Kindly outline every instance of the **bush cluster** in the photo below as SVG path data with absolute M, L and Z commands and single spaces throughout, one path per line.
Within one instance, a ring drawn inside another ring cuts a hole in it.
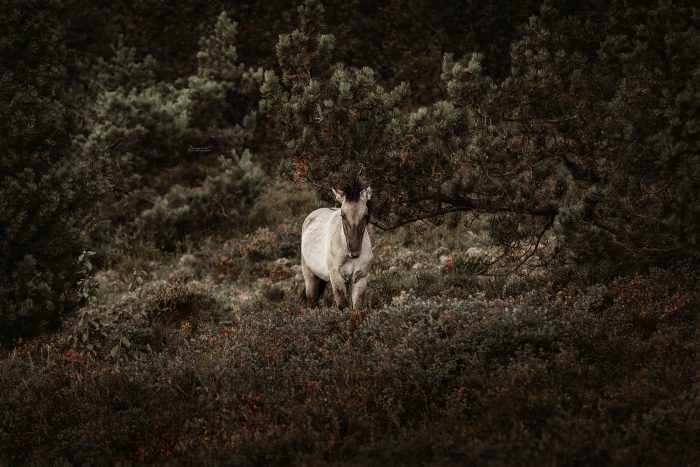
M 527 292 L 451 299 L 428 296 L 418 283 L 410 297 L 354 317 L 330 308 L 287 312 L 289 307 L 261 293 L 233 305 L 226 320 L 212 320 L 207 294 L 195 285 L 159 282 L 142 290 L 144 308 L 154 320 L 166 309 L 169 325 L 160 346 L 138 352 L 123 351 L 116 367 L 108 353 L 86 358 L 54 346 L 21 346 L 0 359 L 3 410 L 0 426 L 0 459 L 4 462 L 49 458 L 71 463 L 165 463 L 173 461 L 191 463 L 474 463 L 503 464 L 600 463 L 695 464 L 700 458 L 694 443 L 700 428 L 693 415 L 700 409 L 696 376 L 698 371 L 697 278 L 668 270 L 657 270 L 609 283 L 559 289 L 521 287 Z M 129 332 L 133 347 L 141 345 L 135 330 Z M 113 331 L 117 337 L 129 329 L 125 324 Z
M 257 222 L 250 212 L 264 187 L 265 179 L 264 173 L 253 164 L 250 153 L 246 151 L 240 158 L 234 153 L 232 159 L 221 157 L 219 167 L 214 174 L 206 177 L 201 186 L 192 189 L 178 184 L 171 187 L 167 193 L 157 199 L 152 207 L 143 211 L 135 221 L 138 237 L 152 239 L 160 247 L 171 249 L 181 240 L 219 232 L 245 231 L 246 227 Z
M 141 217 L 138 227 L 148 229 L 149 217 L 172 217 L 166 224 L 163 241 L 168 245 L 185 234 L 172 232 L 176 223 L 187 224 L 183 210 L 188 209 L 195 215 L 206 214 L 195 205 L 213 205 L 218 211 L 200 223 L 200 230 L 206 230 L 207 222 L 215 223 L 231 212 L 234 205 L 240 209 L 260 191 L 260 174 L 251 166 L 251 157 L 244 148 L 252 138 L 256 123 L 253 98 L 262 74 L 261 70 L 249 68 L 239 61 L 236 48 L 237 26 L 225 13 L 221 13 L 211 33 L 201 37 L 196 70 L 193 74 L 168 81 L 158 79 L 158 64 L 150 55 L 138 61 L 137 51 L 120 40 L 113 49 L 114 54 L 109 60 L 99 59 L 87 67 L 84 100 L 91 103 L 82 132 L 74 138 L 77 150 L 89 156 L 109 160 L 115 186 L 115 200 L 104 214 L 119 226 Z M 243 154 L 241 163 L 217 162 L 218 157 L 231 155 L 238 160 L 236 153 Z M 227 205 L 221 207 L 221 196 L 228 193 L 242 202 L 226 200 Z M 250 192 L 242 192 L 246 187 L 256 188 Z M 173 212 L 166 212 L 171 204 Z M 187 194 L 188 190 L 199 194 Z
M 194 465 L 323 464 L 627 464 L 700 465 L 700 360 L 698 233 L 698 9 L 688 2 L 597 3 L 476 0 L 471 2 L 329 1 L 326 16 L 319 0 L 305 0 L 295 31 L 290 0 L 231 4 L 243 31 L 215 2 L 174 6 L 147 0 L 127 11 L 124 1 L 86 6 L 74 0 L 12 0 L 0 10 L 0 55 L 6 67 L 0 83 L 0 464 L 190 464 Z M 378 227 L 405 227 L 393 233 L 371 231 L 375 255 L 366 296 L 367 310 L 336 311 L 328 288 L 320 308 L 308 309 L 299 297 L 303 282 L 299 261 L 301 225 L 306 213 L 332 202 L 330 189 L 354 178 L 373 185 L 372 220 Z M 270 171 L 279 161 L 287 180 L 275 180 Z M 51 327 L 56 330 L 27 340 L 19 337 Z
M 270 271 L 270 264 L 276 261 L 285 261 L 298 258 L 300 251 L 300 229 L 286 224 L 280 224 L 273 230 L 266 227 L 260 228 L 253 233 L 241 238 L 228 241 L 209 255 L 212 266 L 218 271 L 220 280 L 244 280 L 268 275 Z
M 118 362 L 129 359 L 142 357 L 165 348 L 173 338 L 177 340 L 181 325 L 189 320 L 196 322 L 199 316 L 215 313 L 220 307 L 207 289 L 200 284 L 189 282 L 176 277 L 166 281 L 153 281 L 144 284 L 110 306 L 104 305 L 84 308 L 80 311 L 79 316 L 67 329 L 68 342 L 78 355 Z

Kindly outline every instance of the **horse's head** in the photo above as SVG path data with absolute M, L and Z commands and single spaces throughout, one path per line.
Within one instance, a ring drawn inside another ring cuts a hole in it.
M 333 192 L 336 198 L 341 204 L 342 225 L 347 244 L 348 254 L 351 258 L 356 258 L 360 256 L 364 233 L 369 220 L 369 214 L 367 203 L 370 200 L 372 191 L 370 186 L 362 190 L 350 189 L 345 191 L 333 189 Z

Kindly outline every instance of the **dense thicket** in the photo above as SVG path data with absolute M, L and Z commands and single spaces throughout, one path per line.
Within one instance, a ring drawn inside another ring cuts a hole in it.
M 301 27 L 279 39 L 277 53 L 281 74 L 267 72 L 261 106 L 276 118 L 290 158 L 285 171 L 295 179 L 310 181 L 327 200 L 330 186 L 359 175 L 372 185 L 378 200 L 379 225 L 393 226 L 423 218 L 439 223 L 451 211 L 488 216 L 491 238 L 509 254 L 529 257 L 560 250 L 576 260 L 611 258 L 620 261 L 698 254 L 698 204 L 700 160 L 697 149 L 697 79 L 700 51 L 697 8 L 687 4 L 660 2 L 627 6 L 614 2 L 545 4 L 523 27 L 521 37 L 511 45 L 511 70 L 499 79 L 483 70 L 483 54 L 475 53 L 461 61 L 448 54 L 443 59 L 441 77 L 447 98 L 414 110 L 405 84 L 389 90 L 379 84 L 373 69 L 348 67 L 334 61 L 332 54 L 338 40 L 322 28 L 323 7 L 317 1 L 307 1 L 301 8 Z M 556 233 L 556 242 L 548 241 L 548 230 Z
M 389 0 L 385 1 L 363 0 L 345 1 L 329 0 L 323 3 L 327 8 L 326 22 L 338 39 L 335 55 L 339 61 L 355 66 L 370 66 L 378 72 L 380 81 L 395 84 L 406 81 L 411 83 L 412 98 L 419 102 L 429 102 L 443 92 L 436 69 L 440 65 L 444 51 L 449 50 L 459 55 L 477 50 L 487 55 L 486 68 L 500 76 L 509 70 L 509 46 L 528 17 L 537 12 L 540 1 L 475 0 L 467 3 L 444 0 Z M 157 72 L 160 79 L 171 80 L 191 74 L 197 69 L 198 40 L 210 30 L 223 7 L 240 26 L 240 34 L 237 40 L 240 61 L 269 69 L 275 65 L 274 47 L 280 34 L 290 32 L 296 25 L 295 7 L 301 2 L 293 0 L 270 0 L 263 2 L 252 0 L 212 2 L 198 0 L 165 4 L 156 0 L 135 2 L 97 0 L 89 5 L 72 0 L 63 4 L 62 21 L 66 24 L 70 49 L 78 57 L 107 57 L 119 35 L 124 35 L 126 45 L 155 58 L 159 64 Z
M 69 133 L 74 125 L 75 109 L 64 104 L 68 81 L 64 65 L 66 58 L 61 25 L 56 19 L 57 1 L 5 1 L 0 11 L 0 59 L 3 69 L 0 79 L 0 296 L 0 334 L 7 336 L 30 333 L 57 323 L 62 315 L 71 310 L 79 301 L 79 281 L 86 276 L 79 261 L 82 252 L 93 248 L 94 208 L 105 189 L 104 180 L 96 163 L 71 156 Z

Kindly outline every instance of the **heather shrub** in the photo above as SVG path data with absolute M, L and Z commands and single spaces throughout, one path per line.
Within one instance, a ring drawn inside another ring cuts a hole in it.
M 320 206 L 318 201 L 312 190 L 303 184 L 293 184 L 277 177 L 268 184 L 253 206 L 250 215 L 261 225 L 271 226 L 288 223 L 301 225 L 305 217 Z
M 259 229 L 256 233 L 246 238 L 242 246 L 242 252 L 247 259 L 253 262 L 264 260 L 270 260 L 282 257 L 296 257 L 299 253 L 300 230 L 285 224 L 281 224 L 274 230 L 266 228 Z
M 143 301 L 143 308 L 150 320 L 171 323 L 176 322 L 199 311 L 204 311 L 213 305 L 213 300 L 203 286 L 176 280 L 173 282 L 157 283 L 147 288 L 144 292 Z
M 93 360 L 40 347 L 18 349 L 13 357 L 0 359 L 0 384 L 21 380 L 20 385 L 2 393 L 3 405 L 11 410 L 2 412 L 0 459 L 11 461 L 29 445 L 36 446 L 36 454 L 76 463 L 118 458 L 123 462 L 161 463 L 174 459 L 189 463 L 226 462 L 282 464 L 295 463 L 518 463 L 527 464 L 624 462 L 695 464 L 700 453 L 691 446 L 700 429 L 692 414 L 700 408 L 696 384 L 698 339 L 694 313 L 664 313 L 678 290 L 682 295 L 691 282 L 670 271 L 657 271 L 652 274 L 572 291 L 570 298 L 550 296 L 544 289 L 529 290 L 511 297 L 489 298 L 477 293 L 461 299 L 423 296 L 415 290 L 405 298 L 354 318 L 331 308 L 288 310 L 287 301 L 266 290 L 232 306 L 225 321 L 205 320 L 190 325 L 193 315 L 171 328 L 160 352 L 121 352 L 117 370 Z M 144 287 L 145 309 L 184 309 L 199 296 L 196 288 L 186 289 L 174 282 Z M 650 310 L 656 306 L 641 292 L 653 284 L 651 295 L 661 299 L 660 315 L 673 317 L 644 332 L 629 332 L 636 312 L 627 309 L 628 300 L 641 300 Z M 31 421 L 39 413 L 47 423 L 44 430 L 31 429 Z
M 191 326 L 201 320 L 206 320 L 219 311 L 220 307 L 210 292 L 199 283 L 188 282 L 176 278 L 166 281 L 152 281 L 136 287 L 129 293 L 110 305 L 89 306 L 80 311 L 78 319 L 68 327 L 69 336 L 68 344 L 82 355 L 100 359 L 109 359 L 116 361 L 163 350 L 170 340 L 179 336 L 182 326 Z
M 299 256 L 300 229 L 286 224 L 280 224 L 273 230 L 268 227 L 259 227 L 256 231 L 241 238 L 231 240 L 206 248 L 204 256 L 206 265 L 216 271 L 216 280 L 246 282 L 255 279 L 269 276 L 273 279 L 287 278 L 293 275 L 289 268 L 290 260 L 296 264 Z
M 472 270 L 464 271 L 457 271 L 453 269 L 439 269 L 435 266 L 431 268 L 427 268 L 415 271 L 395 271 L 387 273 L 376 269 L 366 291 L 366 299 L 371 308 L 379 308 L 386 304 L 403 302 L 416 296 L 427 297 L 435 297 L 466 298 L 476 294 L 483 294 L 490 299 L 512 294 L 512 292 L 506 291 L 506 287 L 512 287 L 512 281 L 502 277 L 488 277 L 480 276 Z

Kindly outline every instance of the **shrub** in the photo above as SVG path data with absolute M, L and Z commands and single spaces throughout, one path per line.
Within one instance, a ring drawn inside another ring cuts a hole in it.
M 348 65 L 359 66 L 367 65 L 376 70 L 383 81 L 394 83 L 411 82 L 417 102 L 429 102 L 441 93 L 439 78 L 433 71 L 439 66 L 444 51 L 449 50 L 459 54 L 478 51 L 487 55 L 489 69 L 502 75 L 509 67 L 508 46 L 519 32 L 518 27 L 536 12 L 541 2 L 530 1 L 514 3 L 504 0 L 475 0 L 467 7 L 458 2 L 442 0 L 416 2 L 407 6 L 403 0 L 387 0 L 380 3 L 370 0 L 345 1 L 326 0 L 328 26 L 338 37 L 338 59 Z M 165 5 L 150 0 L 133 6 L 120 3 L 96 4 L 89 9 L 74 0 L 68 9 L 76 49 L 95 55 L 104 55 L 121 31 L 129 31 L 129 42 L 140 50 L 147 50 L 160 62 L 159 74 L 181 76 L 196 68 L 197 40 L 211 23 L 220 8 L 218 3 L 197 2 L 184 5 Z M 279 36 L 293 28 L 295 19 L 289 12 L 298 2 L 287 0 L 269 0 L 265 2 L 244 0 L 225 4 L 242 29 L 255 32 L 238 38 L 238 52 L 245 62 L 254 62 L 267 69 L 274 65 L 275 57 L 271 52 Z
M 270 226 L 288 223 L 295 225 L 301 225 L 306 215 L 319 207 L 318 201 L 313 191 L 303 184 L 294 184 L 277 177 L 266 188 L 253 207 L 251 215 L 258 219 L 258 224 Z
M 143 211 L 135 221 L 138 235 L 156 242 L 161 247 L 172 249 L 178 241 L 188 238 L 195 238 L 218 232 L 244 231 L 259 222 L 250 212 L 258 197 L 265 187 L 265 180 L 263 172 L 253 164 L 250 153 L 246 151 L 240 158 L 235 154 L 229 159 L 222 157 L 217 172 L 207 177 L 200 187 L 190 188 L 180 185 L 175 185 L 164 195 L 158 198 L 152 207 Z
M 263 260 L 272 260 L 283 257 L 296 257 L 299 253 L 300 231 L 286 224 L 280 224 L 273 232 L 268 228 L 259 229 L 256 233 L 246 238 L 242 244 L 242 251 L 246 259 L 253 262 L 257 262 Z
M 172 336 L 180 334 L 181 326 L 186 322 L 191 328 L 191 322 L 208 319 L 218 308 L 217 302 L 202 284 L 187 282 L 176 278 L 168 281 L 155 281 L 144 284 L 111 305 L 90 306 L 81 310 L 78 318 L 68 329 L 70 348 L 77 350 L 81 355 L 101 359 L 110 359 L 114 362 L 128 360 L 136 356 L 160 351 L 172 340 Z
M 204 311 L 213 304 L 213 300 L 202 286 L 176 280 L 175 282 L 158 283 L 146 289 L 144 293 L 143 309 L 150 321 L 164 321 L 169 324 L 176 323 L 198 311 Z
M 261 78 L 261 70 L 247 69 L 238 59 L 235 44 L 237 25 L 223 12 L 218 18 L 211 34 L 202 37 L 197 55 L 198 67 L 194 74 L 171 81 L 158 81 L 156 61 L 150 56 L 138 62 L 136 51 L 120 41 L 114 49 L 114 56 L 109 60 L 100 59 L 89 69 L 86 100 L 92 101 L 83 135 L 76 139 L 76 146 L 80 152 L 93 157 L 105 157 L 113 169 L 117 195 L 106 216 L 118 223 L 130 222 L 154 204 L 164 204 L 169 199 L 178 204 L 186 204 L 186 191 L 203 183 L 210 189 L 228 182 L 226 173 L 203 182 L 215 167 L 216 158 L 236 151 L 240 153 L 251 138 L 256 121 L 252 97 Z M 230 163 L 223 163 L 221 170 L 235 170 Z
M 65 314 L 73 310 L 80 300 L 79 281 L 85 278 L 86 273 L 79 261 L 82 252 L 96 248 L 96 232 L 95 211 L 107 188 L 100 165 L 71 156 L 69 133 L 74 127 L 75 110 L 65 105 L 68 80 L 64 66 L 67 59 L 60 27 L 55 17 L 59 5 L 52 1 L 26 2 L 11 1 L 0 10 L 0 20 L 4 26 L 0 36 L 0 52 L 5 70 L 0 79 L 0 208 L 0 336 L 4 337 L 28 334 L 57 325 Z
M 694 415 L 700 407 L 697 391 L 698 353 L 697 297 L 693 285 L 698 278 L 665 269 L 571 290 L 568 297 L 525 287 L 514 297 L 490 299 L 479 293 L 462 299 L 423 296 L 419 290 L 361 317 L 329 308 L 295 310 L 272 288 L 233 307 L 225 322 L 202 319 L 195 326 L 196 313 L 167 322 L 170 328 L 138 336 L 147 326 L 125 320 L 108 335 L 127 335 L 132 348 L 122 349 L 116 366 L 107 352 L 92 360 L 45 345 L 24 345 L 0 361 L 0 403 L 0 460 L 8 464 L 30 455 L 73 463 L 167 463 L 171 462 L 276 464 L 305 463 L 377 464 L 381 463 L 524 464 L 627 462 L 658 464 L 697 464 L 700 453 L 693 447 L 700 428 Z M 139 288 L 131 303 L 141 310 L 184 310 L 210 295 L 196 284 L 158 282 Z M 131 350 L 158 341 L 158 332 L 164 337 L 157 352 Z M 644 315 L 657 314 L 654 326 L 640 325 L 638 309 Z

